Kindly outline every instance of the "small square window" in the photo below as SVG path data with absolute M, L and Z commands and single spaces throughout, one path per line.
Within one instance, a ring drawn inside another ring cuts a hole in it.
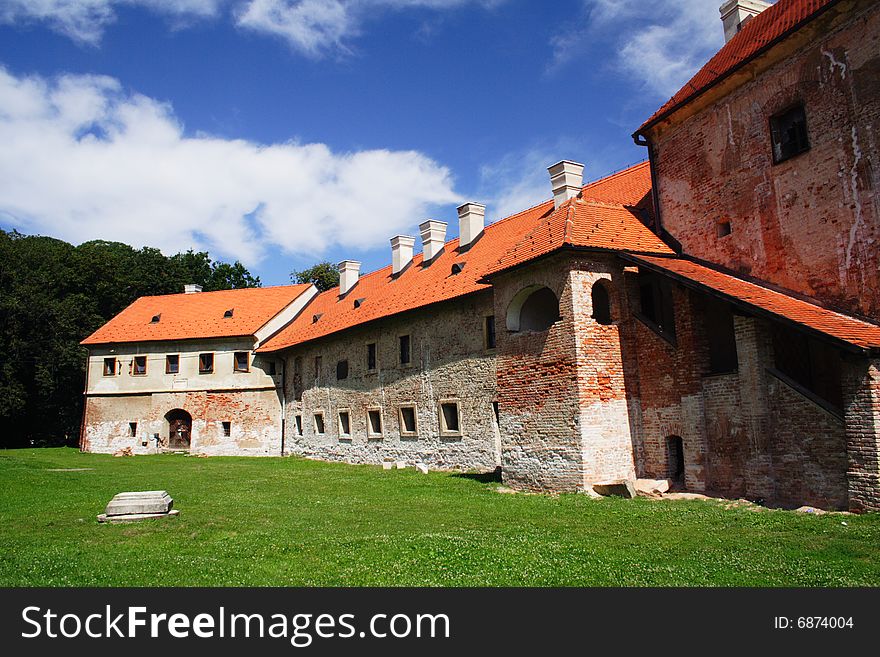
M 166 373 L 171 374 L 175 374 L 179 373 L 179 355 L 166 355 Z
M 303 436 L 303 430 L 302 415 L 295 415 L 295 428 L 297 436 Z
M 226 437 L 230 437 L 231 435 L 231 422 L 227 421 L 223 421 L 222 424 L 222 428 L 223 436 Z
M 316 433 L 321 435 L 325 434 L 324 417 L 323 413 L 314 413 L 314 427 Z
M 773 152 L 773 163 L 778 164 L 810 149 L 804 105 L 799 104 L 770 118 L 771 137 Z
M 381 411 L 377 409 L 368 410 L 368 433 L 370 437 L 377 437 L 382 435 L 382 422 Z
M 460 434 L 460 421 L 459 406 L 458 402 L 442 402 L 440 406 L 441 433 L 446 434 Z
M 350 424 L 350 413 L 347 411 L 340 411 L 338 415 L 339 423 L 339 433 L 341 437 L 350 437 L 351 433 Z
M 336 376 L 337 380 L 342 380 L 347 379 L 349 372 L 349 366 L 347 360 L 342 360 L 337 363 L 336 370 Z
M 214 368 L 214 353 L 203 353 L 199 355 L 199 374 L 208 374 L 213 372 Z
M 147 361 L 146 356 L 135 356 L 133 360 L 132 374 L 136 376 L 141 376 L 146 375 L 147 369 Z
M 115 376 L 116 372 L 116 364 L 117 362 L 115 357 L 111 358 L 105 358 L 103 368 L 103 376 Z
M 399 337 L 399 358 L 402 365 L 410 364 L 411 360 L 411 339 L 410 335 L 404 335 Z
M 234 352 L 234 372 L 249 372 L 249 352 Z
M 276 376 L 278 371 L 277 361 L 273 360 L 267 361 L 266 373 L 271 376 Z
M 488 349 L 494 349 L 496 346 L 495 318 L 493 314 L 484 318 L 484 326 L 485 348 Z
M 724 237 L 730 235 L 732 231 L 731 222 L 726 220 L 723 220 L 716 223 L 716 234 L 718 238 Z
M 407 435 L 411 436 L 417 434 L 417 418 L 415 406 L 400 406 L 400 429 L 401 435 Z
M 129 425 L 129 436 L 132 437 L 136 437 L 137 435 L 137 422 L 130 422 Z
M 367 371 L 375 371 L 377 368 L 377 347 L 376 343 L 368 343 L 367 346 Z

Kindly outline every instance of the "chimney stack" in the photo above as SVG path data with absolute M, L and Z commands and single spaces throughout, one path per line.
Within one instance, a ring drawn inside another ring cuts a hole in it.
M 392 274 L 395 275 L 401 272 L 409 265 L 412 260 L 415 241 L 414 237 L 402 235 L 398 235 L 391 238 L 392 256 Z
M 481 235 L 484 229 L 485 223 L 485 205 L 474 202 L 467 202 L 457 208 L 459 219 L 459 233 L 460 237 L 459 244 L 460 248 L 467 247 Z
M 747 21 L 773 5 L 761 0 L 728 0 L 723 3 L 719 9 L 723 25 L 725 40 L 727 43 L 736 35 Z
M 361 263 L 353 260 L 345 260 L 338 263 L 338 268 L 340 275 L 340 290 L 339 295 L 343 296 L 355 286 L 358 281 Z
M 563 160 L 549 167 L 548 171 L 550 175 L 555 207 L 559 207 L 563 203 L 579 194 L 583 185 L 583 175 L 584 165 L 579 163 L 567 160 Z
M 184 284 L 184 294 L 191 294 L 198 293 L 202 292 L 202 286 L 197 284 Z
M 433 220 L 428 220 L 419 225 L 423 246 L 423 263 L 428 263 L 442 250 L 445 243 L 445 237 L 447 226 L 445 222 Z

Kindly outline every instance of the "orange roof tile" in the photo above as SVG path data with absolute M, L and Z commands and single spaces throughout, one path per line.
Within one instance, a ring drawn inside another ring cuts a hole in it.
M 762 53 L 777 42 L 798 29 L 805 23 L 815 18 L 841 0 L 779 0 L 774 4 L 746 23 L 738 33 L 719 50 L 699 72 L 641 126 L 636 134 L 647 129 L 710 88 Z
M 487 226 L 483 235 L 464 252 L 459 251 L 457 239 L 447 242 L 443 250 L 427 267 L 423 266 L 421 254 L 415 256 L 411 265 L 396 277 L 392 276 L 390 266 L 361 276 L 356 286 L 341 300 L 337 288 L 318 294 L 299 317 L 263 345 L 258 351 L 276 351 L 381 318 L 487 289 L 489 285 L 481 279 L 509 252 L 517 250 L 519 263 L 538 256 L 543 252 L 516 249 L 535 231 L 539 231 L 555 213 L 553 201 L 547 201 L 532 208 Z M 573 231 L 579 243 L 594 243 L 599 248 L 632 248 L 641 238 L 618 244 L 615 237 L 623 233 L 642 236 L 651 243 L 654 252 L 671 253 L 632 213 L 623 209 L 623 204 L 637 205 L 650 192 L 650 172 L 646 162 L 585 186 L 581 194 L 592 202 L 589 211 L 577 214 L 574 222 L 587 221 Z M 452 274 L 452 264 L 463 263 L 464 267 L 458 274 Z M 365 299 L 359 307 L 354 307 L 355 299 Z
M 251 288 L 189 294 L 178 294 L 142 297 L 138 299 L 83 341 L 83 345 L 227 337 L 250 336 L 309 288 L 309 284 Z M 224 312 L 232 310 L 232 317 L 224 318 Z M 159 322 L 150 321 L 158 314 Z
M 755 308 L 775 315 L 863 350 L 880 348 L 880 326 L 808 302 L 685 259 L 632 255 L 625 258 L 641 265 L 675 275 Z

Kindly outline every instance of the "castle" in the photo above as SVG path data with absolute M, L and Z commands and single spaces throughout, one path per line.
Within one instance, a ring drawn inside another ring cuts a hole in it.
M 687 490 L 852 510 L 880 510 L 880 202 L 880 5 L 872 0 L 727 0 L 721 9 L 727 43 L 684 87 L 637 130 L 633 138 L 648 149 L 648 161 L 584 186 L 581 165 L 566 160 L 549 167 L 552 199 L 486 226 L 484 206 L 473 202 L 459 206 L 459 239 L 445 240 L 446 223 L 428 220 L 420 226 L 422 252 L 414 255 L 415 237 L 400 235 L 391 239 L 391 266 L 363 275 L 356 261 L 340 262 L 340 287 L 323 292 L 304 285 L 142 297 L 84 341 L 89 355 L 81 445 L 85 451 L 150 453 L 177 448 L 210 455 L 296 455 L 355 463 L 423 462 L 432 467 L 494 470 L 515 490 L 586 491 L 596 482 L 644 477 L 670 478 Z

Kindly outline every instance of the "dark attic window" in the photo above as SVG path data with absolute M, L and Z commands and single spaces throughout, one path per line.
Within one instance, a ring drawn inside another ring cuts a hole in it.
M 801 103 L 782 112 L 770 118 L 771 137 L 773 152 L 773 162 L 777 164 L 808 150 L 810 146 L 808 136 L 804 105 Z
M 358 298 L 360 299 L 355 299 L 354 304 L 354 308 L 358 308 L 362 306 L 365 301 L 365 298 Z
M 161 318 L 161 314 L 157 314 L 153 316 L 152 317 L 150 323 L 152 324 L 159 323 Z
M 229 309 L 224 312 L 224 319 L 232 318 L 234 313 L 234 309 Z
M 456 275 L 460 273 L 464 268 L 465 267 L 465 263 L 456 263 L 452 265 L 451 269 L 451 273 L 452 275 Z
M 318 314 L 314 314 L 312 320 L 313 323 L 317 323 L 321 317 L 322 317 L 323 313 L 316 313 Z

